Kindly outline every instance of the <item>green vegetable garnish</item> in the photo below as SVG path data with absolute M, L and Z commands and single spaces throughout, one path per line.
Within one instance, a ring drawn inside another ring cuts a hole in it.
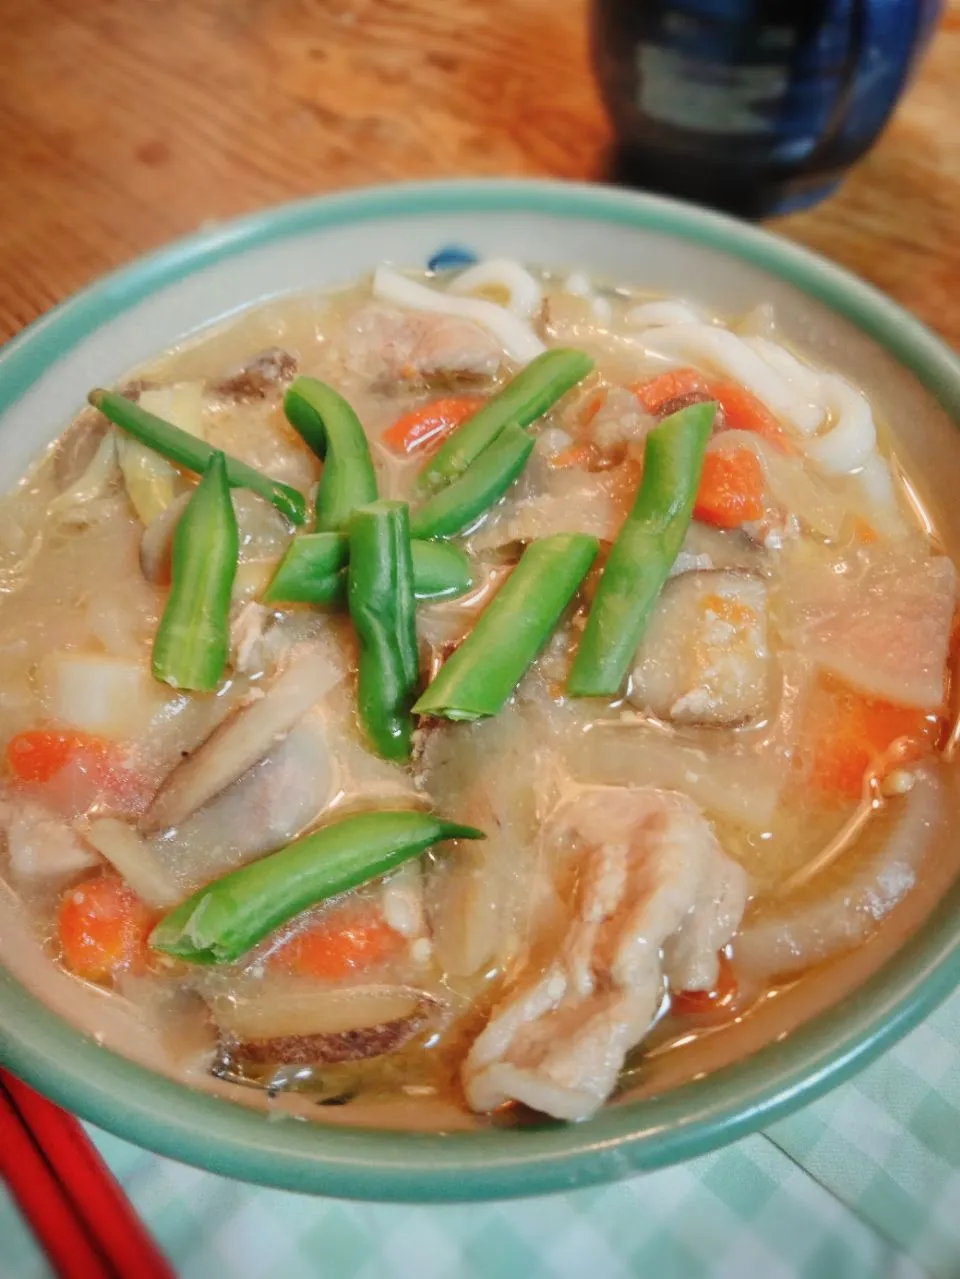
M 633 507 L 610 551 L 567 682 L 568 692 L 574 696 L 616 696 L 620 690 L 652 610 L 689 527 L 703 465 L 704 454 L 718 406 L 711 402 L 691 405 L 669 416 L 647 437 L 642 478 Z
M 484 832 L 417 811 L 384 811 L 358 814 L 342 818 L 200 889 L 159 922 L 150 936 L 151 947 L 198 964 L 228 963 L 238 958 L 274 930 L 311 906 L 383 875 L 438 842 L 453 839 L 484 839 Z

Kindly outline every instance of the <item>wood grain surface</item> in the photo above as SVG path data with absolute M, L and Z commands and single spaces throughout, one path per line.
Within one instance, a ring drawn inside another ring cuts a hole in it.
M 589 179 L 603 177 L 609 130 L 589 71 L 585 0 L 136 0 L 0 0 L 0 341 L 97 275 L 200 225 L 288 198 L 381 180 L 453 175 L 544 175 Z M 843 263 L 888 292 L 960 347 L 960 126 L 960 0 L 951 1 L 924 67 L 880 143 L 834 198 L 813 212 L 778 221 L 777 229 Z

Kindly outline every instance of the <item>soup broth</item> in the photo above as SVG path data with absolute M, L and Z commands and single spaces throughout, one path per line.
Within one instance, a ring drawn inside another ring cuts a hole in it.
M 115 1049 L 205 1090 L 334 1122 L 442 1128 L 588 1117 L 608 1099 L 662 1091 L 756 1051 L 855 988 L 918 926 L 959 868 L 946 823 L 957 802 L 951 665 L 957 570 L 900 471 L 893 423 L 836 369 L 817 368 L 778 340 L 775 315 L 711 316 L 697 305 L 498 260 L 455 271 L 378 272 L 343 292 L 274 300 L 168 353 L 93 400 L 0 507 L 0 739 L 7 744 L 0 807 L 0 959 L 52 1006 Z

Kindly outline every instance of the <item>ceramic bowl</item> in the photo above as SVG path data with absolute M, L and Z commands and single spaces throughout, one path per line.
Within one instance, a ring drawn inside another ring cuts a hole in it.
M 403 265 L 423 264 L 439 246 L 456 242 L 483 254 L 509 255 L 551 267 L 577 267 L 607 280 L 693 297 L 719 312 L 742 313 L 763 301 L 772 302 L 786 339 L 861 384 L 898 432 L 898 448 L 954 543 L 960 545 L 960 509 L 951 492 L 960 467 L 960 364 L 928 331 L 879 293 L 827 262 L 769 234 L 692 206 L 608 189 L 541 182 L 467 181 L 377 188 L 293 204 L 203 231 L 105 278 L 46 315 L 0 353 L 0 485 L 10 487 L 78 410 L 90 385 L 106 384 L 205 325 L 273 294 L 348 283 L 384 259 Z M 905 940 L 868 980 L 799 1028 L 746 1059 L 657 1096 L 618 1100 L 587 1123 L 448 1133 L 400 1132 L 270 1118 L 246 1106 L 197 1092 L 101 1047 L 13 975 L 0 967 L 0 1061 L 58 1102 L 132 1142 L 224 1174 L 283 1188 L 359 1198 L 439 1201 L 541 1193 L 609 1179 L 693 1157 L 772 1121 L 844 1080 L 919 1022 L 960 979 L 960 884 L 954 884 L 917 933 Z

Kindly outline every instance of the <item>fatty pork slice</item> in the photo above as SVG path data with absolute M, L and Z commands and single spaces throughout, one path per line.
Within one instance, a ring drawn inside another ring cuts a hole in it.
M 956 570 L 949 558 L 866 548 L 845 557 L 814 557 L 800 554 L 785 568 L 783 629 L 787 641 L 822 668 L 867 696 L 926 711 L 941 708 L 945 693 L 945 674 L 957 588 Z
M 635 706 L 652 711 L 657 717 L 674 723 L 732 727 L 751 723 L 768 716 L 771 702 L 771 658 L 767 622 L 767 586 L 760 577 L 743 572 L 709 570 L 680 573 L 666 584 L 637 653 L 628 698 Z
M 404 311 L 377 303 L 365 304 L 346 319 L 337 342 L 337 352 L 349 370 L 377 386 L 423 381 L 449 381 L 486 379 L 496 374 L 504 358 L 501 348 L 492 336 L 472 321 L 430 312 Z
M 599 787 L 586 790 L 559 811 L 547 834 L 552 841 L 572 837 L 582 847 L 570 921 L 552 957 L 541 967 L 536 942 L 524 970 L 471 1048 L 462 1071 L 466 1099 L 473 1110 L 485 1113 L 513 1100 L 560 1119 L 581 1120 L 593 1114 L 613 1091 L 627 1052 L 641 1041 L 656 1017 L 663 991 L 661 948 L 680 933 L 673 959 L 677 969 L 709 989 L 717 978 L 717 950 L 736 932 L 747 897 L 746 873 L 723 853 L 710 827 L 696 806 L 683 795 L 653 788 L 625 789 Z

